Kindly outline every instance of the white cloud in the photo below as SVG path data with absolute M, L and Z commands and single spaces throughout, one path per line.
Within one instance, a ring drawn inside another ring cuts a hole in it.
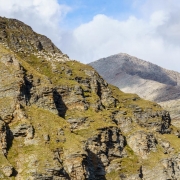
M 46 35 L 50 38 L 57 44 L 59 43 L 61 36 L 60 38 L 61 31 L 59 27 L 60 23 L 64 17 L 71 9 L 70 7 L 64 5 L 60 5 L 57 0 L 0 0 L 0 15 L 3 16 L 10 18 L 14 18 L 20 20 L 29 25 L 36 31 L 39 33 Z
M 172 69 L 180 71 L 180 66 L 178 67 L 180 56 L 180 0 L 148 0 L 144 1 L 140 0 L 131 0 L 134 8 L 138 9 L 138 16 L 132 15 L 128 18 L 124 20 L 112 19 L 114 18 L 101 14 L 97 15 L 90 21 L 70 31 L 63 30 L 60 26 L 66 15 L 72 9 L 69 7 L 58 3 L 58 0 L 0 0 L 0 15 L 18 19 L 30 25 L 36 31 L 49 37 L 61 50 L 69 55 L 72 59 L 76 59 L 82 62 L 87 63 L 97 59 L 118 53 L 124 52 L 160 65 L 169 69 Z
M 165 0 L 164 6 L 160 6 L 157 2 L 157 6 L 155 6 L 155 1 L 151 0 L 146 2 L 146 5 L 143 4 L 143 10 L 147 9 L 152 10 L 147 17 L 138 18 L 134 16 L 131 16 L 127 19 L 123 21 L 114 19 L 100 14 L 95 16 L 93 20 L 78 27 L 72 32 L 71 37 L 71 42 L 67 43 L 69 45 L 63 47 L 63 50 L 69 54 L 71 58 L 77 59 L 85 63 L 118 53 L 123 52 L 154 63 L 166 68 L 180 71 L 179 61 L 180 59 L 180 12 L 177 10 L 179 6 L 168 5 L 173 1 Z M 63 41 L 66 41 L 66 36 L 65 35 Z M 174 0 L 179 4 L 178 1 Z M 152 9 L 150 3 L 151 1 Z

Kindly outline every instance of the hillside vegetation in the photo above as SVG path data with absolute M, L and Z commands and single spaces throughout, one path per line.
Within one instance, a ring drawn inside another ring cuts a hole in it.
M 0 74 L 0 162 L 0 179 L 6 179 L 29 180 L 34 179 L 51 180 L 63 180 L 67 179 L 78 180 L 86 179 L 93 180 L 98 180 L 106 179 L 110 180 L 121 179 L 157 179 L 178 179 L 180 173 L 179 166 L 180 159 L 179 154 L 179 130 L 171 125 L 171 119 L 169 113 L 161 108 L 161 106 L 153 102 L 141 99 L 138 95 L 124 93 L 114 86 L 110 85 L 90 66 L 82 64 L 74 60 L 70 60 L 67 55 L 65 55 L 46 37 L 35 33 L 30 27 L 17 20 L 0 18 Z

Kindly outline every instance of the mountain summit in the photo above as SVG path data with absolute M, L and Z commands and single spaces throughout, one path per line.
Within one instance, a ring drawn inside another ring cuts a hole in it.
M 142 99 L 135 94 L 128 94 L 124 93 L 117 88 L 107 83 L 92 67 L 80 63 L 76 61 L 72 61 L 57 48 L 53 44 L 49 39 L 32 31 L 30 27 L 19 21 L 12 19 L 0 18 L 0 132 L 0 179 L 31 180 L 110 180 L 121 179 L 125 180 L 140 179 L 152 180 L 167 179 L 178 179 L 180 176 L 179 161 L 180 163 L 179 143 L 180 131 L 171 124 L 171 119 L 169 113 L 161 108 L 158 104 Z M 173 79 L 169 83 L 174 83 Z
M 171 113 L 171 117 L 178 119 L 180 111 L 179 109 L 180 101 L 180 73 L 174 71 L 168 70 L 156 65 L 151 63 L 123 53 L 119 54 L 110 56 L 109 57 L 100 59 L 89 64 L 96 69 L 99 73 L 107 82 L 117 86 L 124 92 L 129 92 L 138 94 L 141 97 L 153 101 L 160 103 L 163 107 L 168 109 Z
M 45 36 L 38 34 L 37 33 L 33 31 L 31 27 L 18 20 L 14 19 L 9 19 L 0 17 L 0 43 L 4 45 L 6 47 L 14 51 L 14 52 L 23 54 L 24 56 L 35 55 L 38 57 L 41 57 L 47 60 L 52 60 L 52 56 L 54 60 L 60 60 L 58 61 L 68 60 L 68 56 L 64 54 L 52 43 L 50 39 Z

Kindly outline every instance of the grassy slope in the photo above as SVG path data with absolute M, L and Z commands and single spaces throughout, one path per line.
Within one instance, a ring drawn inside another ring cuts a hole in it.
M 122 92 L 116 87 L 109 85 L 113 93 L 113 95 L 119 102 L 116 108 L 108 110 L 104 110 L 97 112 L 91 109 L 80 114 L 78 111 L 67 111 L 66 119 L 70 117 L 88 117 L 88 120 L 82 128 L 71 133 L 69 126 L 65 119 L 53 114 L 48 111 L 38 108 L 35 106 L 29 106 L 25 108 L 25 111 L 28 116 L 28 122 L 34 126 L 35 130 L 35 138 L 38 142 L 38 145 L 24 145 L 24 138 L 15 138 L 8 154 L 8 159 L 15 168 L 19 168 L 17 163 L 23 153 L 27 159 L 32 155 L 35 155 L 39 157 L 38 167 L 38 171 L 42 170 L 47 159 L 51 161 L 53 155 L 52 151 L 57 148 L 62 148 L 67 149 L 69 153 L 81 151 L 84 140 L 97 133 L 97 128 L 116 126 L 112 121 L 110 117 L 114 110 L 120 110 L 128 112 L 125 116 L 132 117 L 133 113 L 129 106 L 130 105 L 135 105 L 143 109 L 150 108 L 154 111 L 158 111 L 162 108 L 155 103 L 143 100 L 134 94 L 126 94 Z M 54 86 L 67 85 L 71 87 L 78 83 L 73 79 L 76 77 L 81 77 L 86 78 L 87 76 L 84 71 L 85 69 L 89 70 L 93 69 L 91 67 L 74 61 L 70 61 L 65 63 L 55 63 L 57 68 L 61 73 L 53 73 L 51 69 L 51 62 L 42 62 L 42 59 L 39 59 L 34 56 L 26 57 L 18 56 L 17 57 L 23 67 L 27 70 L 27 74 L 32 74 L 37 77 L 45 79 L 47 77 L 51 80 Z M 147 166 L 153 167 L 160 159 L 169 156 L 163 154 L 163 150 L 159 147 L 157 153 L 151 153 L 148 160 L 143 160 L 135 155 L 131 149 L 126 145 L 126 150 L 129 157 L 127 158 L 117 159 L 121 165 L 121 170 L 107 174 L 107 179 L 116 179 L 119 175 L 119 173 L 136 173 L 139 167 L 139 162 Z M 157 135 L 168 140 L 169 140 L 175 149 L 175 153 L 179 151 L 178 144 L 180 140 L 173 135 Z M 57 136 L 57 132 L 59 128 L 64 128 L 66 143 L 56 143 Z M 94 103 L 97 98 L 97 95 L 89 93 L 88 96 L 87 101 Z M 21 165 L 22 175 L 29 167 L 28 162 L 24 161 Z M 48 133 L 51 139 L 49 143 L 44 143 L 43 135 Z M 72 76 L 68 77 L 62 67 L 72 70 Z M 136 124 L 131 133 L 140 129 L 145 131 L 149 131 L 147 129 L 140 127 Z M 0 56 L 5 53 L 12 53 L 0 46 Z M 18 121 L 17 124 L 13 124 L 12 126 L 18 125 Z M 2 99 L 1 101 L 7 102 Z

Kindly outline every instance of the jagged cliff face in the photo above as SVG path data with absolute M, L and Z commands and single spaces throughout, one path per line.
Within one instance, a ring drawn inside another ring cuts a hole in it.
M 90 63 L 99 73 L 107 82 L 119 87 L 123 92 L 129 92 L 138 94 L 139 96 L 148 100 L 155 101 L 161 105 L 170 112 L 173 119 L 173 123 L 177 125 L 180 118 L 179 114 L 180 112 L 179 108 L 180 96 L 180 73 L 162 68 L 156 65 L 139 59 L 135 57 L 131 56 L 127 54 L 120 53 L 120 54 L 115 55 L 105 58 L 103 58 L 94 62 Z
M 144 100 L 134 94 L 126 94 L 120 91 L 115 87 L 108 84 L 103 80 L 93 68 L 75 61 L 71 61 L 65 56 L 45 37 L 43 37 L 48 44 L 46 46 L 41 42 L 43 49 L 36 49 L 35 53 L 24 49 L 25 45 L 35 48 L 36 46 L 25 41 L 33 36 L 31 34 L 41 37 L 32 31 L 29 27 L 18 21 L 1 18 L 0 24 L 6 24 L 0 27 L 2 32 L 8 31 L 14 38 L 1 37 L 0 52 L 0 150 L 0 178 L 3 179 L 31 180 L 36 179 L 49 180 L 53 179 L 60 180 L 70 179 L 74 180 L 89 179 L 161 179 L 178 179 L 178 175 L 180 171 L 178 163 L 179 161 L 179 131 L 172 126 L 170 116 L 168 112 L 163 110 L 158 104 Z M 14 39 L 18 39 L 21 34 L 25 34 L 24 39 L 24 45 L 20 44 L 23 51 L 19 51 L 18 44 L 13 46 Z M 21 24 L 21 26 L 16 26 L 11 30 L 9 26 L 17 23 Z M 63 55 L 60 57 L 50 55 L 54 53 Z M 40 55 L 42 51 L 47 56 Z M 49 49 L 45 47 L 53 47 L 53 53 L 51 48 Z M 23 31 L 27 28 L 29 33 Z M 157 172 L 161 173 L 157 178 Z
M 17 53 L 20 53 L 25 56 L 35 55 L 39 57 L 43 58 L 47 60 L 55 60 L 57 61 L 68 60 L 68 56 L 63 54 L 51 41 L 51 40 L 44 36 L 36 33 L 32 30 L 32 28 L 18 20 L 14 19 L 8 19 L 0 17 L 0 30 L 1 28 L 0 35 L 0 43 L 4 45 L 7 48 Z

